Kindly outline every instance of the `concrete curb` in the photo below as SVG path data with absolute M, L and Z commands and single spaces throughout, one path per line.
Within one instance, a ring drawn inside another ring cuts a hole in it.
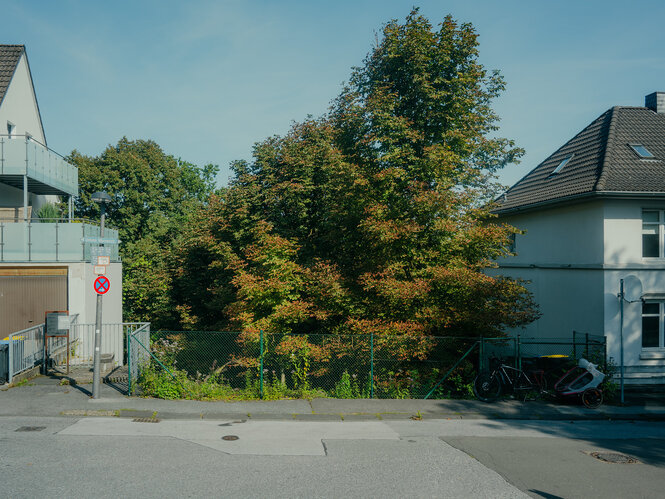
M 158 417 L 162 419 L 236 419 L 333 421 L 348 420 L 407 420 L 419 416 L 424 420 L 440 419 L 537 420 L 580 421 L 584 420 L 665 421 L 665 404 L 660 397 L 647 399 L 639 405 L 623 407 L 615 406 L 602 406 L 595 411 L 579 406 L 537 402 L 520 402 L 516 400 L 501 400 L 490 404 L 472 400 L 438 400 L 332 399 L 218 402 L 154 399 L 135 397 L 127 397 L 111 385 L 102 385 L 101 398 L 96 400 L 90 398 L 90 388 L 84 385 L 60 385 L 60 379 L 37 377 L 29 383 L 0 392 L 0 416 L 54 416 L 77 417 L 109 416 L 135 418 Z

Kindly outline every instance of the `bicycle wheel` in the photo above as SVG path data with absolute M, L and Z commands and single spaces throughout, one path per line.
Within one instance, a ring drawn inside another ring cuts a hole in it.
M 500 396 L 501 390 L 501 383 L 499 377 L 495 374 L 491 374 L 486 372 L 481 373 L 475 378 L 473 387 L 474 393 L 478 399 L 484 402 L 491 402 L 495 400 Z
M 582 394 L 582 401 L 584 406 L 590 409 L 594 409 L 598 407 L 602 404 L 603 398 L 602 391 L 596 388 L 587 388 Z

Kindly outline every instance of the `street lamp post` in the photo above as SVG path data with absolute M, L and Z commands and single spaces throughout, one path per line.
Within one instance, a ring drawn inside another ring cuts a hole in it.
M 639 278 L 633 275 L 628 275 L 624 279 L 620 279 L 620 290 L 618 296 L 620 303 L 620 401 L 622 405 L 625 403 L 624 390 L 624 336 L 623 332 L 624 328 L 624 302 L 630 303 L 641 302 L 643 299 L 642 284 Z
M 620 279 L 620 291 L 619 295 L 620 303 L 620 402 L 623 406 L 624 402 L 624 349 L 623 334 L 624 312 L 624 303 L 625 299 L 624 286 L 624 279 Z
M 93 370 L 93 392 L 92 399 L 99 399 L 100 383 L 101 357 L 101 342 L 102 312 L 102 294 L 97 292 L 96 305 L 96 312 L 95 335 L 94 347 Z M 97 202 L 100 206 L 100 239 L 103 239 L 104 235 L 105 212 L 106 206 L 111 200 L 110 196 L 106 192 L 98 191 L 91 196 L 92 201 Z M 100 246 L 103 246 L 103 243 L 99 242 Z

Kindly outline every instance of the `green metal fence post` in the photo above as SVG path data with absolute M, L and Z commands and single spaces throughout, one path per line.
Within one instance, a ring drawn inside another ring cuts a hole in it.
M 373 380 L 374 374 L 374 349 L 373 336 L 374 336 L 373 331 L 370 334 L 370 391 L 370 398 L 374 398 L 374 384 Z
M 603 338 L 603 356 L 604 368 L 604 372 L 607 372 L 607 339 L 605 335 Z
M 587 333 L 585 333 L 585 357 L 588 361 L 589 357 L 589 334 Z
M 479 346 L 479 372 L 482 372 L 484 369 L 484 337 L 481 336 Z
M 576 344 L 576 332 L 577 331 L 573 330 L 573 357 L 575 361 L 577 359 Z
M 259 375 L 260 379 L 260 398 L 263 399 L 263 365 L 264 349 L 263 332 L 264 331 L 260 330 L 260 371 Z
M 516 367 L 521 370 L 521 356 L 520 345 L 521 347 L 520 339 L 520 335 L 517 335 L 517 337 L 515 341 L 515 353 L 516 359 L 515 357 Z
M 131 345 L 131 329 L 128 328 L 127 335 L 127 346 L 128 380 L 128 389 L 127 396 L 132 396 L 132 379 L 131 375 L 132 371 Z

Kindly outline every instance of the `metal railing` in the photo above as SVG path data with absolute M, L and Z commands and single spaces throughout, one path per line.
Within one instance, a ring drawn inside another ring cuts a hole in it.
M 95 324 L 73 324 L 70 330 L 70 347 L 72 351 L 70 358 L 70 365 L 92 366 L 94 358 L 94 346 Z M 116 366 L 124 365 L 124 356 L 125 338 L 146 323 L 108 323 L 102 325 L 102 338 L 101 353 L 114 353 L 114 361 Z
M 58 219 L 46 221 L 33 220 L 28 222 L 0 219 L 0 262 L 59 262 L 90 261 L 92 248 L 98 248 L 97 240 L 100 236 L 100 227 L 83 220 L 67 220 L 63 222 Z M 119 238 L 117 230 L 105 228 L 104 243 L 110 253 L 111 261 L 119 261 Z
M 8 382 L 11 383 L 13 378 L 20 373 L 43 363 L 44 357 L 44 323 L 24 330 L 10 334 L 7 339 L 1 342 L 8 344 Z M 102 353 L 114 353 L 114 361 L 116 366 L 124 365 L 125 359 L 125 339 L 135 333 L 146 331 L 147 337 L 141 336 L 145 344 L 149 344 L 149 323 L 116 323 L 116 324 L 102 324 Z M 83 366 L 92 365 L 94 356 L 94 324 L 78 324 L 78 313 L 70 318 L 70 327 L 69 346 L 71 355 L 69 364 Z M 62 349 L 67 347 L 67 337 L 51 337 L 49 341 L 48 349 L 50 358 L 54 360 L 66 358 L 66 349 L 63 356 Z M 146 356 L 138 351 L 133 354 L 138 362 Z
M 43 361 L 44 355 L 44 323 L 9 335 L 8 338 L 8 381 L 10 384 L 16 375 L 37 365 Z
M 0 175 L 16 175 L 27 176 L 32 179 L 57 189 L 63 193 L 75 196 L 78 192 L 78 168 L 68 163 L 61 155 L 27 135 L 0 135 Z

